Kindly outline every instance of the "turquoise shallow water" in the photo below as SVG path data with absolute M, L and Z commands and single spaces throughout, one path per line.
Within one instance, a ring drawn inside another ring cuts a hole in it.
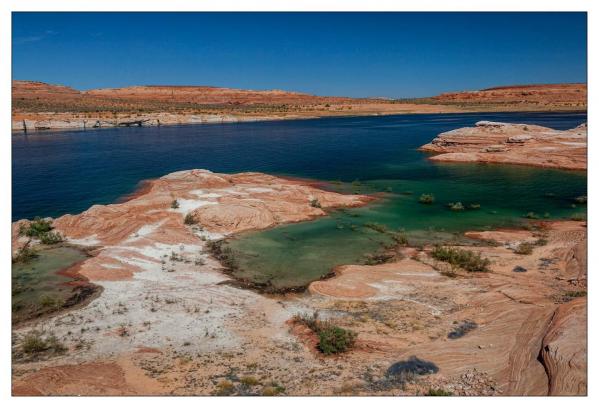
M 571 207 L 574 198 L 586 194 L 586 173 L 549 170 L 518 166 L 434 163 L 416 149 L 444 131 L 471 125 L 480 120 L 489 120 L 542 125 L 558 129 L 569 129 L 587 120 L 585 113 L 512 113 L 476 114 L 413 115 L 343 118 L 236 124 L 113 129 L 94 131 L 47 132 L 27 135 L 14 134 L 12 139 L 13 219 L 52 216 L 80 212 L 97 203 L 109 203 L 132 191 L 139 181 L 182 169 L 205 168 L 219 172 L 255 171 L 332 181 L 331 188 L 349 192 L 383 192 L 383 198 L 365 208 L 334 212 L 328 217 L 309 222 L 285 226 L 262 232 L 243 235 L 230 243 L 242 265 L 238 275 L 262 281 L 270 280 L 278 286 L 301 285 L 329 272 L 332 266 L 360 261 L 365 254 L 376 250 L 386 237 L 362 226 L 370 221 L 382 224 L 393 230 L 404 229 L 412 242 L 429 239 L 433 230 L 437 238 L 444 239 L 468 229 L 484 229 L 518 224 L 529 211 L 553 219 L 587 211 L 585 206 Z M 480 209 L 455 213 L 444 205 L 455 201 L 480 204 Z M 434 193 L 437 202 L 430 206 L 419 204 L 418 197 L 423 193 Z

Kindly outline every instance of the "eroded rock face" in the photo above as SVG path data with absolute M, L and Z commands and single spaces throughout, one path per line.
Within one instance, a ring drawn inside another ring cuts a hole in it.
M 558 307 L 553 317 L 548 330 L 544 338 L 540 357 L 546 369 L 549 380 L 549 395 L 587 395 L 587 348 L 586 344 L 587 330 L 587 315 L 586 298 L 579 298 Z
M 437 154 L 430 159 L 437 161 L 470 162 L 505 163 L 577 170 L 587 170 L 587 125 L 583 124 L 573 129 L 561 131 L 534 125 L 514 124 L 484 121 L 480 121 L 473 127 L 456 129 L 448 132 L 442 133 L 431 142 L 421 147 L 420 150 Z

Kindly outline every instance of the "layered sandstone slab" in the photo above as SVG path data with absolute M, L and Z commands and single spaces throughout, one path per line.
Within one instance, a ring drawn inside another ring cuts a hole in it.
M 123 203 L 107 205 L 95 205 L 83 213 L 75 215 L 68 214 L 53 220 L 54 227 L 72 244 L 100 247 L 98 254 L 81 265 L 80 273 L 93 280 L 127 279 L 142 268 L 136 263 L 155 261 L 151 247 L 175 245 L 202 246 L 205 240 L 243 231 L 269 228 L 279 224 L 308 220 L 325 215 L 327 208 L 361 206 L 371 199 L 361 195 L 345 195 L 321 190 L 299 182 L 259 173 L 219 174 L 204 170 L 189 170 L 169 174 L 148 183 L 141 194 Z M 27 221 L 13 222 L 13 250 L 24 244 L 24 238 L 18 235 L 19 226 Z M 195 229 L 183 222 L 188 215 L 195 220 Z M 172 209 L 174 200 L 178 204 Z
M 442 133 L 431 142 L 421 147 L 419 150 L 436 154 L 430 159 L 435 161 L 497 163 L 528 165 L 542 167 L 578 170 L 587 170 L 587 125 L 583 124 L 573 129 L 561 131 L 534 125 L 514 124 L 484 121 L 480 121 L 473 127 L 461 128 Z
M 357 327 L 369 333 L 361 333 L 361 340 L 377 344 L 379 348 L 397 350 L 399 360 L 415 355 L 435 363 L 445 376 L 458 376 L 471 369 L 487 373 L 496 381 L 496 389 L 504 395 L 584 395 L 586 391 L 586 298 L 569 298 L 561 305 L 565 293 L 584 292 L 586 283 L 586 253 L 580 248 L 586 245 L 586 225 L 579 222 L 557 222 L 545 224 L 547 245 L 536 246 L 530 255 L 515 254 L 513 248 L 521 243 L 536 240 L 530 231 L 519 230 L 467 232 L 469 238 L 497 242 L 497 246 L 480 246 L 468 248 L 491 260 L 490 273 L 461 273 L 452 278 L 443 274 L 444 264 L 430 258 L 426 249 L 417 253 L 410 249 L 405 252 L 406 258 L 393 263 L 372 266 L 354 265 L 339 267 L 337 275 L 329 280 L 312 282 L 308 290 L 315 296 L 337 302 L 341 300 L 356 302 L 374 310 L 376 303 L 384 304 L 385 313 L 401 316 L 398 322 L 391 320 L 388 325 L 409 323 L 420 328 L 401 337 L 385 335 L 382 329 L 373 330 L 371 321 Z M 458 338 L 450 339 L 447 334 L 465 321 L 475 322 L 476 327 Z

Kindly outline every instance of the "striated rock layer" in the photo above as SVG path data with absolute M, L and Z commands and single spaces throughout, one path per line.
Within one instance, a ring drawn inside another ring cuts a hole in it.
M 436 154 L 430 159 L 435 161 L 497 163 L 529 165 L 541 167 L 577 170 L 587 170 L 587 125 L 583 124 L 573 129 L 561 131 L 534 125 L 514 124 L 484 121 L 476 122 L 476 127 L 456 129 L 448 132 L 442 133 L 431 142 L 421 147 L 419 150 Z

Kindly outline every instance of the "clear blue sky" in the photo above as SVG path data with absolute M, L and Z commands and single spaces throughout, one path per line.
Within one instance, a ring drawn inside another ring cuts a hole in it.
M 286 89 L 324 95 L 405 97 L 429 96 L 442 92 L 514 84 L 570 82 L 586 82 L 587 66 L 587 22 L 585 13 L 13 13 L 13 78 L 69 85 L 78 89 L 153 84 L 208 85 L 256 89 Z

